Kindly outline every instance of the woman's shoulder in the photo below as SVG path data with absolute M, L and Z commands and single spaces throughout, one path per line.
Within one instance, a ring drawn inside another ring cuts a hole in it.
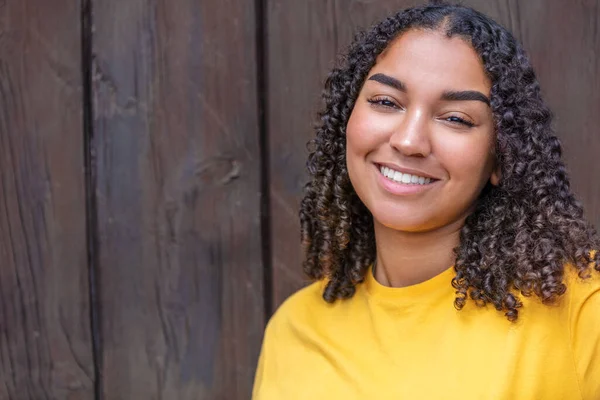
M 567 288 L 566 297 L 569 309 L 572 311 L 584 305 L 590 301 L 600 303 L 600 272 L 592 268 L 588 269 L 587 277 L 581 278 L 575 268 L 568 263 L 565 267 L 565 283 Z
M 281 338 L 285 337 L 291 340 L 296 340 L 308 337 L 327 337 L 341 331 L 348 329 L 348 325 L 364 314 L 364 306 L 357 295 L 341 300 L 339 299 L 331 303 L 326 301 L 323 296 L 328 280 L 320 280 L 309 285 L 296 292 L 283 302 L 270 319 L 267 325 L 265 334 L 267 338 Z
M 575 367 L 579 381 L 582 399 L 595 399 L 600 398 L 600 386 L 597 381 L 600 374 L 600 272 L 591 269 L 586 279 L 581 278 L 571 265 L 566 271 L 566 280 L 567 290 L 566 297 L 569 317 L 567 325 Z
M 566 292 L 552 303 L 543 303 L 541 299 L 537 296 L 530 296 L 520 297 L 524 304 L 523 315 L 526 319 L 532 319 L 539 324 L 541 318 L 547 322 L 559 325 L 571 332 L 575 330 L 584 323 L 589 322 L 600 323 L 600 272 L 593 269 L 588 270 L 588 277 L 582 279 L 573 265 L 567 263 L 564 267 L 564 274 L 562 282 L 566 285 Z M 583 315 L 585 315 L 584 319 L 579 318 Z
M 290 321 L 300 322 L 309 320 L 313 318 L 315 313 L 319 313 L 320 309 L 329 305 L 325 301 L 322 296 L 326 285 L 326 281 L 320 280 L 309 284 L 291 295 L 279 306 L 269 321 L 270 326 L 286 324 Z

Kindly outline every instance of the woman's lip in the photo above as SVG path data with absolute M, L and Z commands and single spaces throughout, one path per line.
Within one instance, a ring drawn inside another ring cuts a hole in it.
M 392 169 L 392 170 L 413 175 L 422 176 L 426 178 L 429 178 L 433 180 L 439 180 L 439 179 L 427 173 L 422 171 L 409 168 L 401 167 L 394 164 L 388 163 L 381 163 L 377 162 L 373 164 L 375 164 L 379 170 L 380 170 L 382 166 Z
M 430 189 L 435 185 L 438 180 L 433 180 L 427 184 L 419 184 L 403 183 L 394 181 L 384 176 L 381 172 L 380 166 L 376 165 L 376 169 L 377 179 L 380 185 L 388 192 L 395 195 L 408 195 L 417 194 L 421 193 Z

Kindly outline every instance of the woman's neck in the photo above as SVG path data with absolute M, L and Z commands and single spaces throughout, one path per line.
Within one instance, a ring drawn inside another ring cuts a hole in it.
M 401 287 L 413 285 L 427 280 L 439 274 L 454 264 L 455 258 L 453 250 L 460 242 L 460 229 L 465 221 L 459 221 L 455 224 L 446 226 L 438 230 L 427 232 L 405 232 L 392 229 L 379 224 L 375 221 L 374 225 L 375 231 L 377 255 L 376 260 L 375 279 L 383 285 L 393 287 Z

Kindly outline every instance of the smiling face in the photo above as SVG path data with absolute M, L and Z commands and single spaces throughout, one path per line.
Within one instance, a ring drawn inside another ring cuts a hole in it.
M 373 215 L 375 224 L 401 231 L 412 232 L 430 231 L 453 225 L 462 225 L 486 183 L 497 184 L 498 180 L 493 153 L 495 140 L 493 118 L 489 103 L 491 84 L 474 49 L 459 37 L 448 38 L 443 33 L 423 30 L 409 30 L 393 41 L 379 57 L 368 75 L 357 99 L 346 128 L 346 154 L 349 177 L 357 194 Z

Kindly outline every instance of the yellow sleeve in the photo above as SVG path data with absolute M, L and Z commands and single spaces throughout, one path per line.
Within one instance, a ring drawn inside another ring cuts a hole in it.
M 295 338 L 295 326 L 308 326 L 307 317 L 314 308 L 313 304 L 320 304 L 322 300 L 321 295 L 324 281 L 318 281 L 296 292 L 283 302 L 270 319 L 266 327 L 253 386 L 252 400 L 284 400 L 285 396 L 280 394 L 280 385 L 287 385 L 288 383 L 282 384 L 283 378 L 290 375 L 289 370 L 291 361 L 289 355 L 291 350 L 301 351 L 301 345 Z
M 600 278 L 596 272 L 592 271 L 592 277 L 586 280 L 576 282 L 577 288 L 571 288 L 575 293 L 571 299 L 570 316 L 571 338 L 572 342 L 575 368 L 578 378 L 582 400 L 595 400 L 600 399 Z
M 285 316 L 282 312 L 283 305 L 275 313 L 271 318 L 266 326 L 262 344 L 252 392 L 252 400 L 269 400 L 278 398 L 275 393 L 277 387 L 273 384 L 278 381 L 278 361 L 277 357 L 280 346 L 280 337 L 281 325 Z

